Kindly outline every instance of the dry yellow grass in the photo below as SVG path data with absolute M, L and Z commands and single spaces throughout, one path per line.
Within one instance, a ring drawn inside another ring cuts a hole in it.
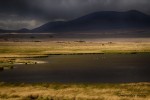
M 3 100 L 45 100 L 149 100 L 150 98 L 150 83 L 139 83 L 121 84 L 75 84 L 45 84 L 27 84 L 9 84 L 1 83 L 0 88 L 0 99 Z
M 87 53 L 123 53 L 146 52 L 150 52 L 150 42 L 82 42 L 68 41 L 58 42 L 53 41 L 49 42 L 0 42 L 0 57 L 33 57 L 42 56 L 46 56 L 49 54 L 70 54 Z
M 35 84 L 11 84 L 1 83 L 0 86 L 0 100 L 150 100 L 150 83 L 120 84 L 65 84 Z M 111 42 L 107 41 L 103 42 L 94 42 L 86 41 L 88 42 L 72 41 L 63 41 L 59 42 L 55 41 L 50 41 L 48 42 L 0 42 L 0 55 L 1 61 L 7 62 L 9 57 L 29 57 L 46 56 L 50 54 L 68 54 L 89 53 L 137 53 L 141 52 L 146 53 L 150 53 L 150 42 L 137 42 L 133 41 L 127 42 L 123 42 L 115 41 Z M 7 59 L 4 57 L 8 57 Z

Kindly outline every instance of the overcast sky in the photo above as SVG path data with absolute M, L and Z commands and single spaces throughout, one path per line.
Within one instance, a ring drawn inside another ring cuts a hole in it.
M 70 20 L 81 16 L 92 12 L 101 11 L 121 11 L 134 10 L 138 10 L 148 14 L 150 14 L 150 0 L 0 0 L 0 29 L 14 29 L 27 28 L 31 29 L 50 21 L 61 20 Z

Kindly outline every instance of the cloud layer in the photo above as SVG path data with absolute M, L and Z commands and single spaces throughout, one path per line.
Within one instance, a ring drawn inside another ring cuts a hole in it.
M 86 14 L 97 11 L 106 11 L 110 10 L 117 11 L 136 10 L 138 10 L 148 14 L 150 14 L 150 0 L 0 0 L 0 28 L 7 28 L 18 29 L 24 27 L 29 28 L 33 28 L 45 23 L 46 22 L 56 20 L 69 20 Z M 34 25 L 33 23 L 34 21 Z

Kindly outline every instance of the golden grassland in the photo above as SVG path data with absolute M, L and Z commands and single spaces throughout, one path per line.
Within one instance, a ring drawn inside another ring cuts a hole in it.
M 47 57 L 48 55 L 55 54 L 86 54 L 111 53 L 129 53 L 133 54 L 140 53 L 150 53 L 150 42 L 144 41 L 128 41 L 124 42 L 116 41 L 111 42 L 109 41 L 83 41 L 79 40 L 81 41 L 56 41 L 38 42 L 5 42 L 0 42 L 0 70 L 2 70 L 6 68 L 9 69 L 13 68 L 13 64 L 19 63 L 24 64 L 36 64 L 40 62 L 41 61 L 34 61 L 22 59 L 20 58 L 27 58 L 32 57 L 30 58 L 37 57 Z
M 51 84 L 47 83 L 35 84 L 16 84 L 2 83 L 1 81 L 0 86 L 0 100 L 149 100 L 150 98 L 150 83 L 135 83 L 117 84 L 60 84 L 56 83 Z
M 145 53 L 150 52 L 150 42 L 95 42 L 77 41 L 60 41 L 58 42 L 52 41 L 50 42 L 0 42 L 0 57 L 31 57 L 46 56 L 50 54 L 75 54 L 98 53 L 142 53 L 140 52 Z

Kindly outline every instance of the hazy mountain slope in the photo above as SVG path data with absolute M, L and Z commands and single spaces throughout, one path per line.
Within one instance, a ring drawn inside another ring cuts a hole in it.
M 112 29 L 129 28 L 142 28 L 149 27 L 150 25 L 150 16 L 145 14 L 138 11 L 133 10 L 131 11 L 123 12 L 107 11 L 97 12 L 83 16 L 79 18 L 69 21 L 60 21 L 50 22 L 41 26 L 37 28 L 32 30 L 32 32 L 69 32 L 67 31 L 71 32 L 72 30 L 72 32 L 77 31 L 75 32 L 85 31 L 83 32 L 96 30 L 98 31 L 108 29 L 106 30 Z
M 53 32 L 58 33 L 63 32 L 61 33 L 72 32 L 98 32 L 111 30 L 115 30 L 128 29 L 126 30 L 133 29 L 146 29 L 150 28 L 150 16 L 138 11 L 134 10 L 130 10 L 130 11 L 123 12 L 109 11 L 102 11 L 93 13 L 77 18 L 73 20 L 65 21 L 59 21 L 49 22 L 41 26 L 34 29 L 30 30 L 24 28 L 19 30 L 0 30 L 1 33 L 9 32 L 26 33 L 48 33 Z

